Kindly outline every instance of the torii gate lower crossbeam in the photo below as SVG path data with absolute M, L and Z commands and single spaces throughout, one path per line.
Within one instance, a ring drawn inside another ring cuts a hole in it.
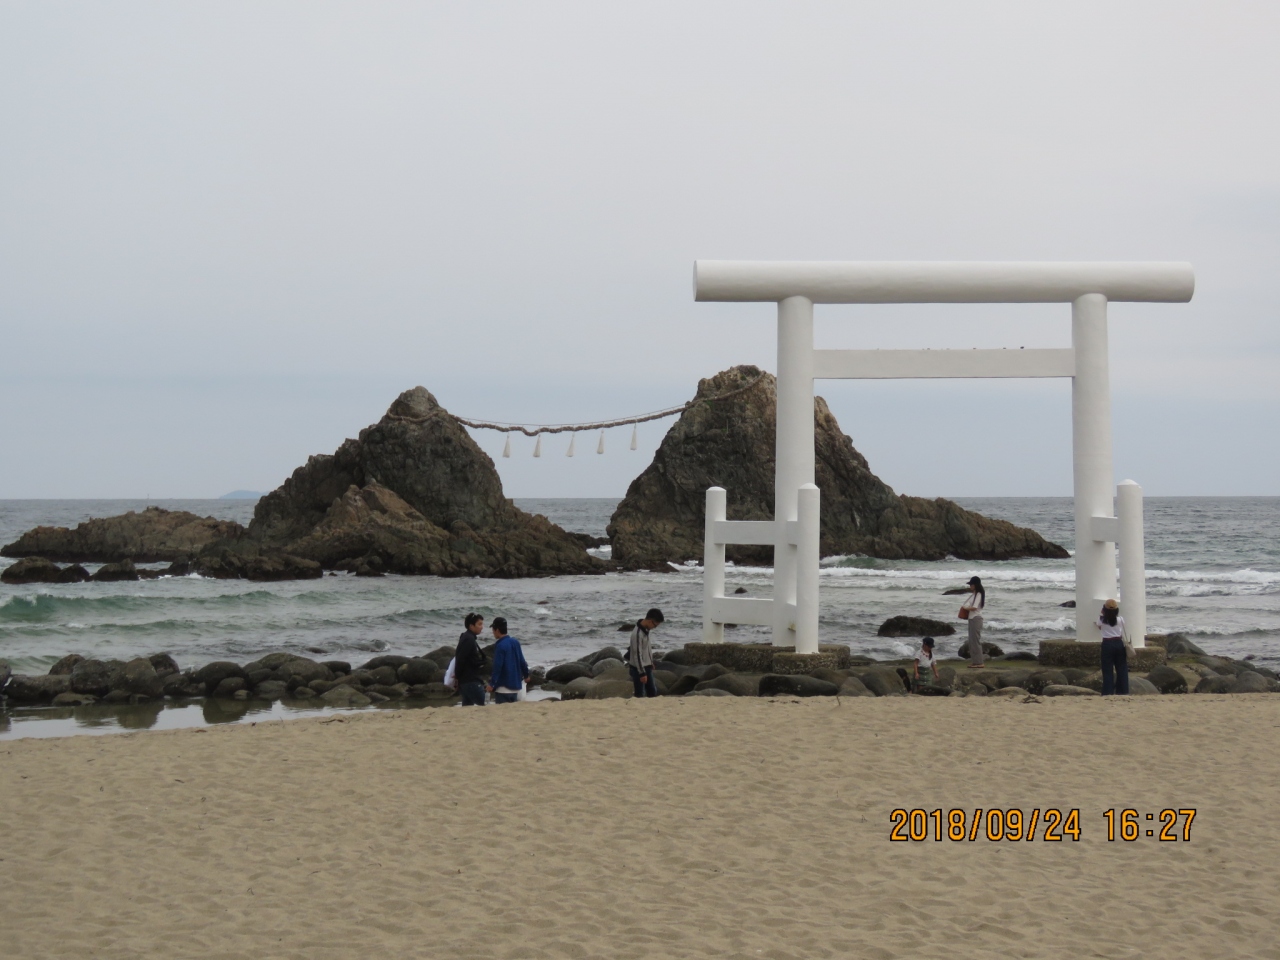
M 722 640 L 724 622 L 772 625 L 774 644 L 813 654 L 818 651 L 818 586 L 820 495 L 814 483 L 814 378 L 1072 377 L 1072 395 L 1077 639 L 1098 639 L 1095 617 L 1098 602 L 1116 594 L 1115 544 L 1120 544 L 1122 600 L 1134 645 L 1142 645 L 1146 628 L 1141 489 L 1130 480 L 1120 485 L 1113 516 L 1113 477 L 1107 331 L 1107 301 L 1187 302 L 1195 291 L 1193 270 L 1187 263 L 778 262 L 697 261 L 693 275 L 696 301 L 776 301 L 778 305 L 777 443 L 774 521 L 728 522 L 725 491 L 713 487 L 707 493 L 704 563 L 704 641 Z M 812 344 L 814 303 L 976 303 L 1067 302 L 1073 304 L 1071 349 L 1005 350 L 815 350 Z M 775 546 L 775 588 L 772 600 L 724 597 L 724 546 L 733 543 Z

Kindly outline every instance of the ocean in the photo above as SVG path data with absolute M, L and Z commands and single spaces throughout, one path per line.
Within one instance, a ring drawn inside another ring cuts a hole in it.
M 245 663 L 275 649 L 358 663 L 378 653 L 420 653 L 455 641 L 467 611 L 506 616 L 532 665 L 553 665 L 623 639 L 617 628 L 657 605 L 668 618 L 655 637 L 658 649 L 700 638 L 702 573 L 694 566 L 669 573 L 635 573 L 514 580 L 331 576 L 309 581 L 255 583 L 186 577 L 124 583 L 0 586 L 0 655 L 19 673 L 43 672 L 65 653 L 120 659 L 166 651 L 185 667 L 223 658 Z M 1149 625 L 1151 632 L 1183 632 L 1208 651 L 1280 666 L 1280 498 L 1150 498 L 1146 501 Z M 1075 612 L 1060 605 L 1073 597 L 1072 560 L 903 562 L 853 556 L 824 559 L 821 580 L 821 638 L 878 658 L 904 657 L 914 649 L 912 641 L 878 638 L 875 631 L 886 618 L 902 613 L 954 622 L 960 598 L 942 595 L 978 573 L 989 589 L 985 638 L 1008 651 L 1036 649 L 1039 639 L 1072 637 Z M 248 523 L 254 501 L 0 500 L 0 544 L 39 524 L 73 525 L 83 520 L 156 505 Z M 1072 549 L 1071 498 L 958 499 L 963 506 L 1027 526 Z M 516 504 L 573 530 L 602 536 L 616 499 L 516 500 Z M 765 597 L 772 588 L 768 569 L 739 567 L 729 569 L 728 584 Z M 726 631 L 734 641 L 767 640 L 766 628 L 743 626 Z M 938 638 L 944 655 L 953 654 L 965 635 Z

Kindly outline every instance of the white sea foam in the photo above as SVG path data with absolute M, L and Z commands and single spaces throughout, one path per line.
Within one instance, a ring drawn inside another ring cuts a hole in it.
M 992 619 L 986 620 L 984 625 L 994 630 L 1011 631 L 1040 631 L 1075 632 L 1075 621 L 1067 616 L 1051 620 L 1029 621 L 1004 621 Z
M 1280 593 L 1280 584 L 1274 583 L 1243 584 L 1238 583 L 1156 582 L 1148 584 L 1148 596 L 1196 598 L 1194 597 L 1206 597 L 1261 596 L 1269 594 Z
M 1148 580 L 1162 580 L 1216 583 L 1235 583 L 1267 585 L 1272 584 L 1280 584 L 1280 572 L 1260 571 L 1249 568 L 1228 572 L 1218 572 L 1147 570 L 1145 575 Z
M 1246 636 L 1252 634 L 1271 634 L 1275 632 L 1274 628 L 1258 627 L 1243 627 L 1236 625 L 1207 627 L 1209 626 L 1179 624 L 1175 622 L 1172 626 L 1159 623 L 1149 623 L 1148 630 L 1152 633 L 1178 633 L 1190 636 L 1212 637 L 1239 636 Z

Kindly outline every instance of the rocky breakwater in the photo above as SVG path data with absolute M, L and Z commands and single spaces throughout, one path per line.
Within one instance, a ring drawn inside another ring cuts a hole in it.
M 1025 653 L 996 656 L 981 670 L 970 670 L 964 660 L 941 661 L 939 676 L 916 682 L 911 660 L 882 661 L 852 654 L 844 644 L 822 645 L 819 655 L 802 656 L 764 644 L 690 643 L 678 650 L 655 654 L 655 685 L 662 696 L 836 696 L 869 697 L 920 696 L 981 697 L 1098 696 L 1103 683 L 1100 668 L 1052 667 Z M 1169 664 L 1131 673 L 1131 695 L 1280 692 L 1280 677 L 1272 670 L 1248 660 L 1232 660 L 1187 652 L 1175 641 Z M 607 646 L 579 660 L 549 668 L 542 689 L 557 692 L 566 700 L 633 697 L 633 687 L 619 648 Z
M 272 653 L 246 664 L 218 661 L 183 671 L 169 654 L 163 653 L 127 661 L 89 659 L 73 654 L 63 658 L 44 676 L 13 675 L 4 693 L 11 703 L 77 706 L 96 703 L 135 704 L 158 700 L 210 698 L 234 700 L 313 702 L 318 706 L 357 707 L 394 700 L 449 700 L 455 695 L 441 681 L 454 649 L 443 647 L 421 656 L 380 655 L 357 667 L 341 660 L 318 661 L 288 652 Z
M 202 576 L 270 580 L 319 577 L 325 569 L 344 569 L 364 576 L 391 573 L 449 576 L 518 577 L 603 573 L 610 565 L 588 554 L 582 541 L 540 515 L 526 514 L 505 497 L 494 463 L 424 387 L 402 392 L 381 420 L 342 444 L 332 455 L 313 455 L 279 487 L 259 500 L 249 527 L 155 508 L 82 524 L 73 530 L 38 527 L 3 549 L 4 555 L 89 562 L 171 560 Z M 52 564 L 15 573 L 25 582 L 72 577 Z
M 776 378 L 752 366 L 736 366 L 700 382 L 693 403 L 667 433 L 648 468 L 633 481 L 607 527 L 615 561 L 624 568 L 637 569 L 702 558 L 705 489 L 717 485 L 727 489 L 728 517 L 737 520 L 767 520 L 773 517 L 776 419 Z M 1066 558 L 1067 551 L 1033 531 L 963 509 L 951 501 L 898 495 L 875 475 L 836 422 L 822 398 L 815 398 L 816 482 L 822 493 L 821 555 L 858 554 L 887 559 L 942 560 L 949 556 L 974 560 L 1002 560 L 1023 557 Z M 729 559 L 742 563 L 772 563 L 772 547 L 732 546 L 727 549 Z
M 394 701 L 452 703 L 457 697 L 441 680 L 455 649 L 445 646 L 418 656 L 380 655 L 359 666 L 336 660 L 319 661 L 287 652 L 272 653 L 246 664 L 223 660 L 185 671 L 166 652 L 127 661 L 87 659 L 77 654 L 64 657 L 43 676 L 14 675 L 4 693 L 16 705 L 138 704 L 167 699 L 205 699 L 209 701 L 286 701 L 317 706 L 362 707 Z M 818 655 L 803 656 L 763 644 L 689 643 L 681 649 L 655 654 L 655 684 L 661 696 L 831 696 L 864 697 L 926 696 L 975 697 L 1098 696 L 1102 685 L 1101 670 L 1088 667 L 1056 667 L 1019 653 L 989 659 L 982 670 L 970 670 L 962 659 L 941 661 L 938 678 L 915 680 L 910 660 L 881 661 L 852 654 L 844 644 L 823 645 Z M 1181 635 L 1149 638 L 1165 645 L 1169 662 L 1131 674 L 1131 695 L 1280 693 L 1280 678 L 1274 670 L 1251 661 L 1209 656 Z M 529 687 L 559 694 L 562 700 L 631 698 L 634 689 L 620 648 L 608 645 L 575 661 L 533 671 Z

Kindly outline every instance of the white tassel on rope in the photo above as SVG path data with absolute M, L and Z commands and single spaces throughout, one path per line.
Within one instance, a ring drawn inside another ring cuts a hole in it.
M 600 432 L 599 440 L 597 450 L 597 454 L 604 454 L 605 450 L 605 434 L 603 428 Z
M 565 455 L 568 457 L 572 457 L 575 455 L 576 431 L 571 434 L 571 441 Z
M 633 431 L 630 443 L 630 448 L 632 451 L 637 450 L 637 436 L 638 426 L 633 424 Z
M 540 432 L 537 436 L 535 447 L 533 454 L 534 457 L 542 457 L 542 435 Z
M 508 431 L 506 438 L 502 455 L 505 458 L 511 458 L 511 451 L 510 434 Z

